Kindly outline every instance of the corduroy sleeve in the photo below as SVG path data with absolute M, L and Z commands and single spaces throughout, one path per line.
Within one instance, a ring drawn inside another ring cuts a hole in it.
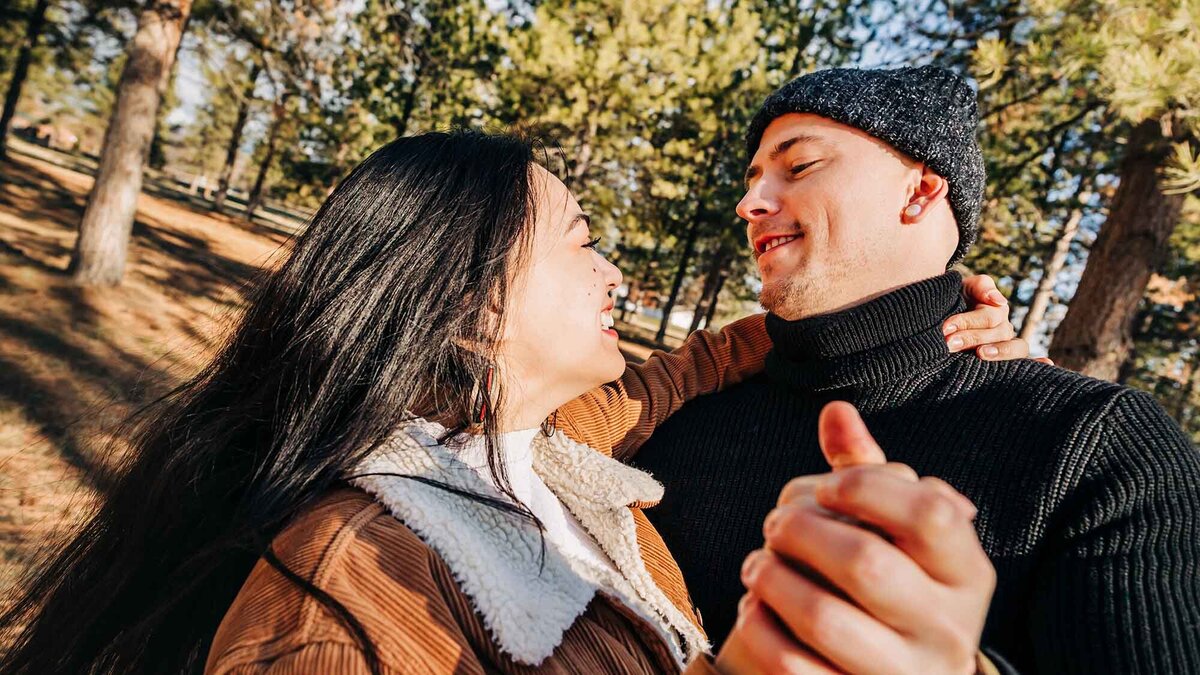
M 1146 393 L 1126 390 L 1101 414 L 1096 436 L 1084 444 L 1093 449 L 1076 489 L 1063 501 L 1056 538 L 1049 541 L 1033 595 L 1033 610 L 1030 625 L 1038 673 L 1200 673 L 1200 453 L 1175 423 Z
M 681 347 L 669 353 L 656 351 L 642 365 L 629 365 L 621 379 L 588 392 L 558 410 L 558 425 L 573 439 L 623 460 L 630 458 L 658 426 L 690 399 L 734 385 L 762 370 L 764 359 L 772 344 L 765 328 L 765 315 L 758 314 L 743 318 L 727 326 L 719 332 L 697 331 L 690 336 Z
M 365 630 L 384 673 L 482 673 L 485 669 L 476 656 L 473 640 L 487 637 L 468 635 L 457 619 L 464 610 L 461 595 L 451 591 L 455 583 L 446 565 L 415 535 L 364 495 L 336 502 L 302 517 L 273 543 L 280 560 L 340 604 Z M 260 560 L 220 626 L 205 672 L 209 675 L 254 675 L 304 673 L 342 673 L 364 675 L 370 673 L 363 647 L 343 619 Z
M 362 650 L 356 646 L 334 642 L 308 643 L 292 652 L 283 655 L 270 661 L 243 664 L 223 671 L 226 675 L 310 675 L 316 673 L 336 673 L 340 675 L 372 675 Z M 401 672 L 380 663 L 379 670 L 384 675 L 390 675 Z

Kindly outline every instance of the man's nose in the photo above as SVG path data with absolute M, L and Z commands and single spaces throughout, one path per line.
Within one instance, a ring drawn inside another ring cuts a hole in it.
M 772 198 L 761 180 L 760 182 L 748 189 L 745 195 L 738 205 L 736 211 L 739 217 L 750 222 L 772 217 L 780 212 L 778 201 Z

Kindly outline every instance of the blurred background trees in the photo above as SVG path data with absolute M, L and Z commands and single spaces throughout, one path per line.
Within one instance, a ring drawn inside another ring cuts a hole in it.
M 1200 300 L 1200 218 L 1197 126 L 1200 84 L 1200 0 L 683 0 L 667 3 L 614 0 L 171 0 L 11 0 L 0 12 L 0 88 L 8 94 L 9 133 L 99 162 L 95 202 L 120 182 L 126 194 L 140 170 L 158 171 L 216 214 L 251 221 L 269 212 L 299 217 L 318 206 L 339 178 L 377 146 L 398 135 L 457 125 L 494 129 L 517 126 L 548 140 L 547 153 L 593 217 L 603 248 L 625 272 L 618 315 L 650 340 L 670 344 L 691 330 L 754 311 L 757 282 L 735 206 L 741 195 L 744 127 L 767 92 L 796 76 L 822 67 L 939 63 L 969 76 L 979 92 L 982 143 L 990 174 L 981 241 L 965 265 L 996 277 L 1011 300 L 1020 334 L 1067 367 L 1148 389 L 1200 439 Z M 161 103 L 136 117 L 138 144 L 118 179 L 105 174 L 106 139 L 131 124 L 120 103 L 146 15 L 174 7 L 181 40 L 156 45 L 167 81 L 156 75 Z M 128 216 L 105 207 L 103 221 L 116 240 L 128 240 Z M 84 281 L 117 282 L 117 252 L 96 249 L 106 273 Z

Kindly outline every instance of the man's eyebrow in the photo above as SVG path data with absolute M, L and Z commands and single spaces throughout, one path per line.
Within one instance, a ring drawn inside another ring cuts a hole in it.
M 783 141 L 779 143 L 769 152 L 768 157 L 770 161 L 774 161 L 796 144 L 804 143 L 824 146 L 828 144 L 821 137 L 808 134 L 800 134 Z M 746 171 L 744 178 L 745 185 L 748 189 L 751 180 L 761 175 L 762 171 L 758 165 L 752 165 Z
M 760 175 L 762 171 L 760 167 L 756 165 L 753 165 L 747 169 L 744 176 L 744 184 L 748 189 L 750 181 Z
M 769 159 L 773 161 L 792 147 L 799 143 L 806 143 L 824 145 L 824 139 L 816 136 L 805 134 L 801 134 L 783 141 L 776 145 L 774 149 L 769 154 Z

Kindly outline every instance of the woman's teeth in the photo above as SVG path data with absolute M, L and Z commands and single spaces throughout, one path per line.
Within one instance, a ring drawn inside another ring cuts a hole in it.
M 790 242 L 799 237 L 795 236 L 788 236 L 790 237 L 785 237 L 774 239 L 768 242 L 764 248 L 764 253 L 773 249 L 774 248 Z
M 604 330 L 613 329 L 615 321 L 612 315 L 611 311 L 605 311 L 600 314 L 601 323 Z

